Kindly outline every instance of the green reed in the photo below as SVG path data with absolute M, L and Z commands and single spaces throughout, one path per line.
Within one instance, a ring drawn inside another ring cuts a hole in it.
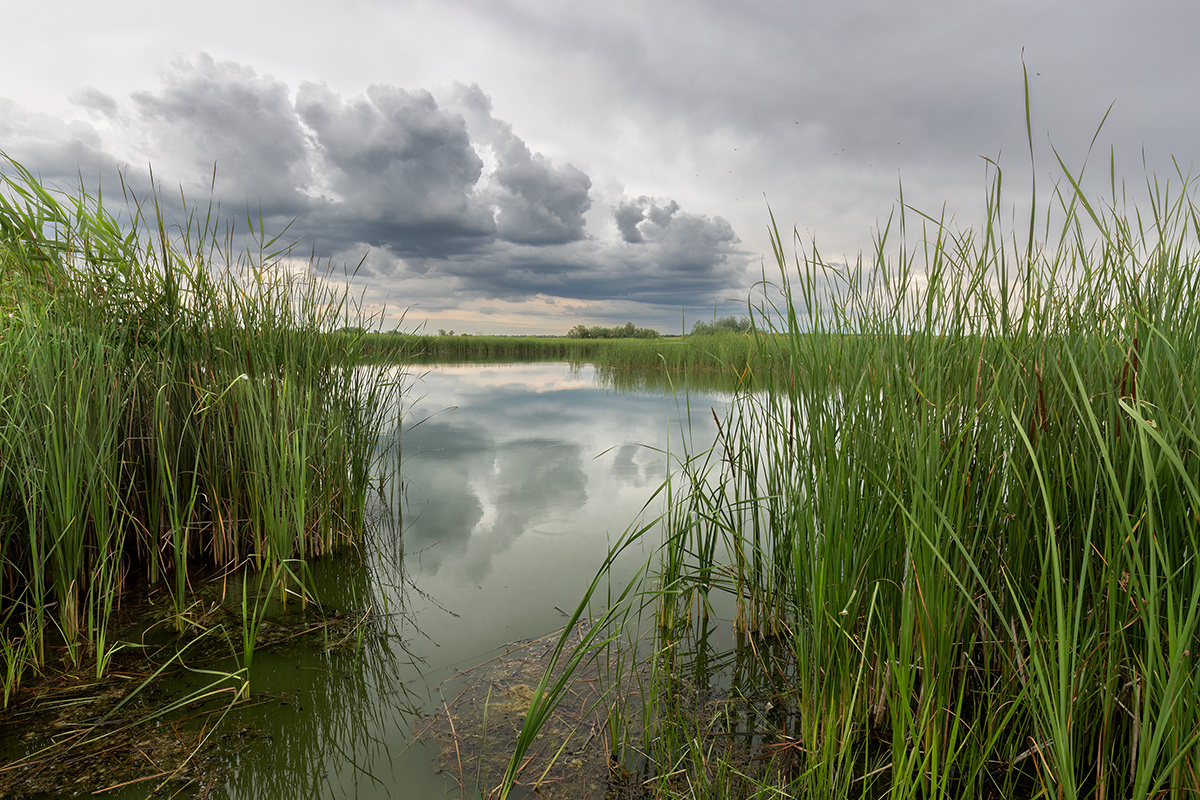
M 902 205 L 879 233 L 873 253 L 843 267 L 798 244 L 793 258 L 774 228 L 778 275 L 755 314 L 759 361 L 769 365 L 735 400 L 711 451 L 683 455 L 674 481 L 655 586 L 644 589 L 659 632 L 650 658 L 655 696 L 646 701 L 640 746 L 613 753 L 617 763 L 642 775 L 655 796 L 968 797 L 1191 797 L 1200 787 L 1200 685 L 1196 665 L 1200 612 L 1200 361 L 1200 216 L 1188 178 L 1147 181 L 1144 208 L 1130 207 L 1114 172 L 1106 202 L 1085 196 L 1081 176 L 1060 163 L 1064 177 L 1046 209 L 1021 230 L 1006 226 L 996 166 L 980 227 L 963 230 Z M 734 665 L 715 676 L 747 724 L 731 725 L 724 705 L 695 699 L 699 679 L 688 674 L 710 643 L 700 633 L 715 617 L 731 621 Z
M 180 631 L 189 626 L 190 583 L 201 570 L 251 568 L 264 571 L 283 597 L 310 598 L 304 560 L 360 539 L 366 524 L 364 506 L 379 469 L 377 439 L 394 415 L 396 383 L 382 370 L 361 367 L 360 339 L 333 332 L 362 322 L 354 302 L 334 277 L 267 234 L 261 219 L 241 227 L 217 219 L 213 210 L 184 209 L 181 218 L 169 218 L 156 197 L 138 198 L 128 192 L 117 215 L 99 197 L 48 190 L 20 165 L 5 160 L 0 182 L 0 455 L 0 619 L 6 698 L 25 673 L 47 662 L 46 644 L 61 646 L 74 664 L 92 658 L 98 673 L 121 645 L 109 637 L 109 622 L 123 592 L 166 587 Z M 247 662 L 254 643 L 243 646 Z
M 756 346 L 751 336 L 734 333 L 651 339 L 594 339 L 505 336 L 439 336 L 395 333 L 366 335 L 363 346 L 371 357 L 380 361 L 401 360 L 428 363 L 545 360 L 591 363 L 614 371 L 629 370 L 675 373 L 688 372 L 694 373 L 707 372 L 736 377 L 752 374 L 760 367 L 755 361 Z

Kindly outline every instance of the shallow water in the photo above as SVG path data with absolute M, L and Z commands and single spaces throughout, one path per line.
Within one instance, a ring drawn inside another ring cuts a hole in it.
M 654 518 L 662 507 L 644 505 L 666 476 L 671 452 L 680 452 L 684 435 L 697 447 L 713 440 L 712 406 L 722 410 L 728 401 L 712 391 L 693 392 L 686 401 L 660 390 L 618 391 L 586 365 L 534 364 L 422 367 L 423 374 L 409 377 L 404 410 L 401 477 L 389 487 L 397 505 L 396 528 L 384 514 L 371 544 L 355 556 L 324 559 L 314 564 L 314 578 L 326 608 L 347 615 L 371 608 L 375 621 L 338 642 L 323 634 L 293 637 L 255 652 L 251 682 L 253 702 L 235 708 L 215 728 L 222 786 L 213 795 L 236 798 L 341 797 L 360 798 L 478 796 L 481 788 L 469 777 L 464 791 L 439 755 L 436 713 L 453 704 L 469 681 L 496 676 L 480 667 L 517 640 L 544 636 L 562 627 L 614 541 L 630 526 Z M 632 553 L 615 580 L 624 580 L 651 555 L 648 549 Z M 145 797 L 145 783 L 109 797 Z

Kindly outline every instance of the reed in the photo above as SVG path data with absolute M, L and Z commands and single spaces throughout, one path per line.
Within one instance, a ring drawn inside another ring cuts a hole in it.
M 528 360 L 562 361 L 594 364 L 614 371 L 689 372 L 708 372 L 736 377 L 757 371 L 757 347 L 753 338 L 745 334 L 731 333 L 648 339 L 599 339 L 491 336 L 438 336 L 396 333 L 368 334 L 363 345 L 371 357 L 380 361 L 430 363 L 506 362 Z
M 640 744 L 613 756 L 662 797 L 1192 797 L 1200 787 L 1200 683 L 1195 666 L 1200 608 L 1200 417 L 1196 416 L 1200 376 L 1200 218 L 1186 174 L 1171 182 L 1147 181 L 1145 207 L 1131 209 L 1114 174 L 1107 201 L 1085 195 L 1081 175 L 1060 162 L 1064 180 L 1022 231 L 1006 226 L 996 165 L 980 227 L 962 230 L 902 205 L 878 235 L 874 252 L 843 268 L 797 241 L 793 257 L 773 227 L 779 278 L 754 316 L 760 358 L 773 365 L 736 399 L 711 451 L 681 456 L 654 583 L 643 588 L 659 634 L 647 657 L 656 671 Z M 728 703 L 702 702 L 689 664 L 724 657 L 731 666 L 708 676 L 705 687 Z M 704 632 L 714 618 L 729 619 L 733 646 L 715 649 Z
M 6 698 L 27 671 L 47 662 L 47 644 L 61 645 L 72 663 L 94 660 L 99 673 L 120 644 L 109 639 L 109 622 L 123 592 L 164 585 L 171 595 L 178 627 L 185 630 L 192 579 L 203 570 L 258 569 L 283 596 L 310 597 L 304 560 L 360 539 L 366 523 L 364 505 L 379 470 L 377 438 L 389 423 L 398 387 L 385 371 L 363 368 L 361 340 L 334 332 L 362 322 L 354 301 L 310 259 L 299 259 L 253 219 L 243 227 L 185 206 L 180 218 L 170 218 L 157 199 L 125 195 L 121 212 L 114 215 L 100 197 L 51 191 L 21 165 L 5 160 L 0 175 L 0 400 L 0 635 Z M 247 623 L 262 618 L 250 607 Z

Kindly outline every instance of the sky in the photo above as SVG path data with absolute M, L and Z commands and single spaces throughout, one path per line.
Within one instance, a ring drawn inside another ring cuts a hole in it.
M 164 196 L 259 219 L 340 276 L 382 329 L 560 335 L 576 325 L 634 325 L 677 333 L 697 320 L 744 313 L 757 283 L 778 274 L 769 234 L 775 219 L 787 250 L 816 248 L 827 261 L 853 263 L 901 203 L 965 228 L 979 223 L 995 163 L 1003 175 L 1004 207 L 1014 220 L 1028 217 L 1031 178 L 1037 178 L 1039 204 L 1060 174 L 1055 153 L 1074 171 L 1087 161 L 1099 191 L 1107 191 L 1110 159 L 1135 195 L 1150 175 L 1175 180 L 1191 171 L 1200 137 L 1198 5 L 1184 2 L 925 0 L 822 3 L 775 0 L 607 0 L 601 4 L 544 0 L 342 0 L 217 0 L 189 4 L 119 0 L 85 4 L 70 0 L 0 0 L 6 40 L 0 51 L 0 150 L 64 192 L 80 184 L 119 194 L 119 176 L 144 195 L 152 179 Z M 1024 100 L 1026 74 L 1030 93 L 1031 163 Z

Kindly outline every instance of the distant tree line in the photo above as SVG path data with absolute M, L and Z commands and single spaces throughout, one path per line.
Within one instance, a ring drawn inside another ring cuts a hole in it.
M 731 333 L 748 333 L 751 327 L 751 321 L 745 316 L 739 318 L 731 316 L 714 320 L 712 323 L 697 321 L 691 331 L 691 335 L 709 335 Z
M 570 338 L 593 339 L 620 339 L 627 338 L 654 339 L 660 336 L 659 332 L 646 328 L 637 328 L 631 321 L 622 326 L 607 328 L 599 326 L 588 327 L 581 324 L 574 327 L 566 334 Z

